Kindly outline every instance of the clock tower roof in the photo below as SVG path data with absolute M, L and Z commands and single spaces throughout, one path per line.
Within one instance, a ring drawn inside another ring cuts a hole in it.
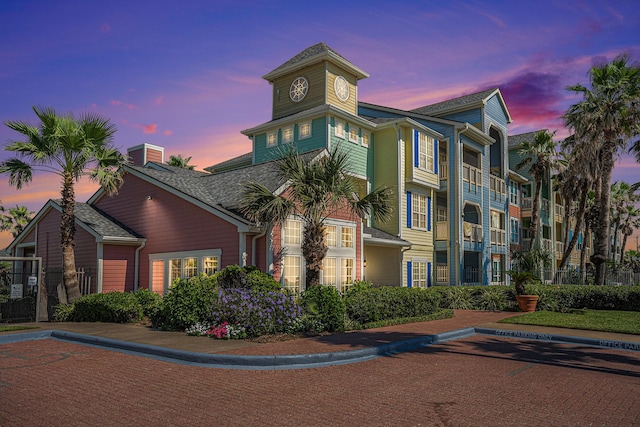
M 286 62 L 262 77 L 267 81 L 272 82 L 277 78 L 296 70 L 326 60 L 334 63 L 353 73 L 358 80 L 369 77 L 368 73 L 354 65 L 324 43 L 321 42 L 304 50 Z

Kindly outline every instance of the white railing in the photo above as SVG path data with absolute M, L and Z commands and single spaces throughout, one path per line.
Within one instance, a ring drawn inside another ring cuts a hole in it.
M 565 212 L 565 208 L 563 205 L 555 203 L 555 213 L 557 220 L 562 221 L 562 220 L 564 217 Z
M 436 233 L 435 238 L 437 241 L 448 240 L 449 236 L 448 229 L 448 222 L 446 221 L 440 221 L 436 222 Z
M 491 227 L 490 229 L 491 245 L 504 246 L 506 246 L 506 231 L 501 229 Z
M 491 175 L 490 178 L 490 187 L 492 195 L 495 200 L 503 200 L 506 196 L 506 184 L 504 180 L 497 176 Z
M 447 162 L 443 162 L 441 161 L 438 168 L 439 176 L 440 179 L 443 180 L 447 180 L 448 178 L 448 166 Z
M 436 282 L 439 283 L 447 283 L 449 282 L 448 273 L 448 265 L 437 264 L 436 267 Z
M 557 259 L 561 259 L 564 251 L 564 246 L 563 242 L 560 242 L 556 241 L 555 244 L 555 251 L 556 257 Z
M 463 234 L 465 241 L 481 243 L 482 241 L 482 225 L 478 224 L 475 224 L 467 222 L 463 222 Z
M 521 209 L 526 210 L 528 210 L 532 209 L 532 203 L 533 199 L 530 197 L 524 197 L 523 196 L 522 201 Z
M 482 185 L 481 170 L 465 163 L 463 163 L 463 181 L 468 183 L 470 186 L 470 190 L 475 191 Z M 475 186 L 475 188 L 472 187 Z
M 553 241 L 549 239 L 542 239 L 541 241 L 542 245 L 541 245 L 543 249 L 547 251 L 551 251 L 553 247 Z
M 542 199 L 541 202 L 541 211 L 546 212 L 550 212 L 550 200 L 546 199 Z

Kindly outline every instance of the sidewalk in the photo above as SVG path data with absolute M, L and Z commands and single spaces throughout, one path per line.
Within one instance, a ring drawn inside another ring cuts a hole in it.
M 22 325 L 38 327 L 35 329 L 0 333 L 0 344 L 31 339 L 55 338 L 106 347 L 119 351 L 198 364 L 244 366 L 248 369 L 278 365 L 284 369 L 306 365 L 319 366 L 340 363 L 349 363 L 423 347 L 430 344 L 474 335 L 478 333 L 511 338 L 544 340 L 600 346 L 640 351 L 640 336 L 634 335 L 497 323 L 502 319 L 514 316 L 520 313 L 454 310 L 454 318 L 385 327 L 367 330 L 265 343 L 247 340 L 216 340 L 204 337 L 193 337 L 181 332 L 170 332 L 158 331 L 141 325 L 97 323 L 31 323 Z

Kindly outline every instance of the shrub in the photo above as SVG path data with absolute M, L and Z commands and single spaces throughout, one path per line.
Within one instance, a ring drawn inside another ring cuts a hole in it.
M 345 329 L 345 304 L 339 291 L 333 285 L 316 285 L 303 292 L 301 296 L 301 304 L 306 315 L 313 319 L 317 319 L 322 325 L 324 330 L 331 332 L 343 332 Z
M 238 265 L 229 265 L 216 274 L 217 282 L 218 286 L 222 288 L 247 288 L 247 274 L 245 270 Z
M 457 286 L 453 287 L 442 287 L 432 288 L 433 290 L 441 295 L 441 308 L 460 309 L 472 309 L 476 308 L 473 296 L 474 291 L 473 287 L 464 287 Z
M 259 270 L 256 269 L 247 273 L 247 286 L 252 289 L 256 289 L 269 292 L 281 292 L 283 289 L 282 285 L 277 281 L 270 275 Z
M 162 296 L 158 294 L 147 289 L 143 288 L 135 292 L 135 296 L 142 307 L 144 316 L 151 318 L 161 307 L 162 300 Z
M 226 267 L 215 275 L 219 287 L 229 289 L 233 288 L 254 289 L 277 292 L 282 290 L 282 285 L 278 282 L 270 275 L 261 271 L 254 266 L 241 267 L 237 265 L 231 265 Z
M 439 309 L 440 294 L 422 289 L 414 288 L 385 287 L 362 290 L 345 296 L 346 315 L 352 320 L 362 324 L 390 319 L 418 317 L 433 314 Z
M 283 292 L 264 291 L 259 289 L 234 289 L 220 288 L 217 293 L 212 306 L 211 321 L 217 333 L 221 333 L 221 327 L 226 324 L 232 327 L 243 329 L 248 337 L 255 337 L 266 334 L 272 334 L 290 332 L 296 329 L 295 324 L 302 313 L 293 296 Z
M 480 310 L 497 311 L 501 311 L 508 307 L 507 298 L 507 290 L 500 286 L 486 286 L 479 289 L 474 299 L 476 308 Z
M 74 302 L 71 309 L 66 306 L 61 306 L 59 315 L 54 315 L 55 319 L 66 317 L 66 321 L 87 322 L 98 322 L 127 323 L 137 321 L 143 319 L 143 309 L 133 292 L 109 292 L 107 293 L 102 293 L 86 295 L 79 298 Z
M 184 279 L 176 280 L 162 299 L 160 306 L 154 313 L 151 313 L 151 321 L 153 326 L 165 330 L 184 330 L 193 325 L 199 322 L 206 322 L 211 320 L 211 310 L 213 302 L 217 295 L 217 288 L 215 284 L 215 276 L 208 276 L 203 275 L 184 280 Z
M 73 313 L 74 308 L 73 304 L 62 304 L 55 307 L 55 311 L 53 317 L 54 322 L 68 322 L 73 320 L 71 320 Z

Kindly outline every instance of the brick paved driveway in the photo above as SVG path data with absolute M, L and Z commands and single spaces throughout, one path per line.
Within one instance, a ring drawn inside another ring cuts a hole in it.
M 621 426 L 640 425 L 640 353 L 481 336 L 433 346 L 421 350 L 355 364 L 313 369 L 274 371 L 239 371 L 186 366 L 53 340 L 22 342 L 0 346 L 0 426 L 115 426 L 132 425 L 141 426 L 312 425 L 395 426 L 399 425 L 452 426 L 602 425 Z

